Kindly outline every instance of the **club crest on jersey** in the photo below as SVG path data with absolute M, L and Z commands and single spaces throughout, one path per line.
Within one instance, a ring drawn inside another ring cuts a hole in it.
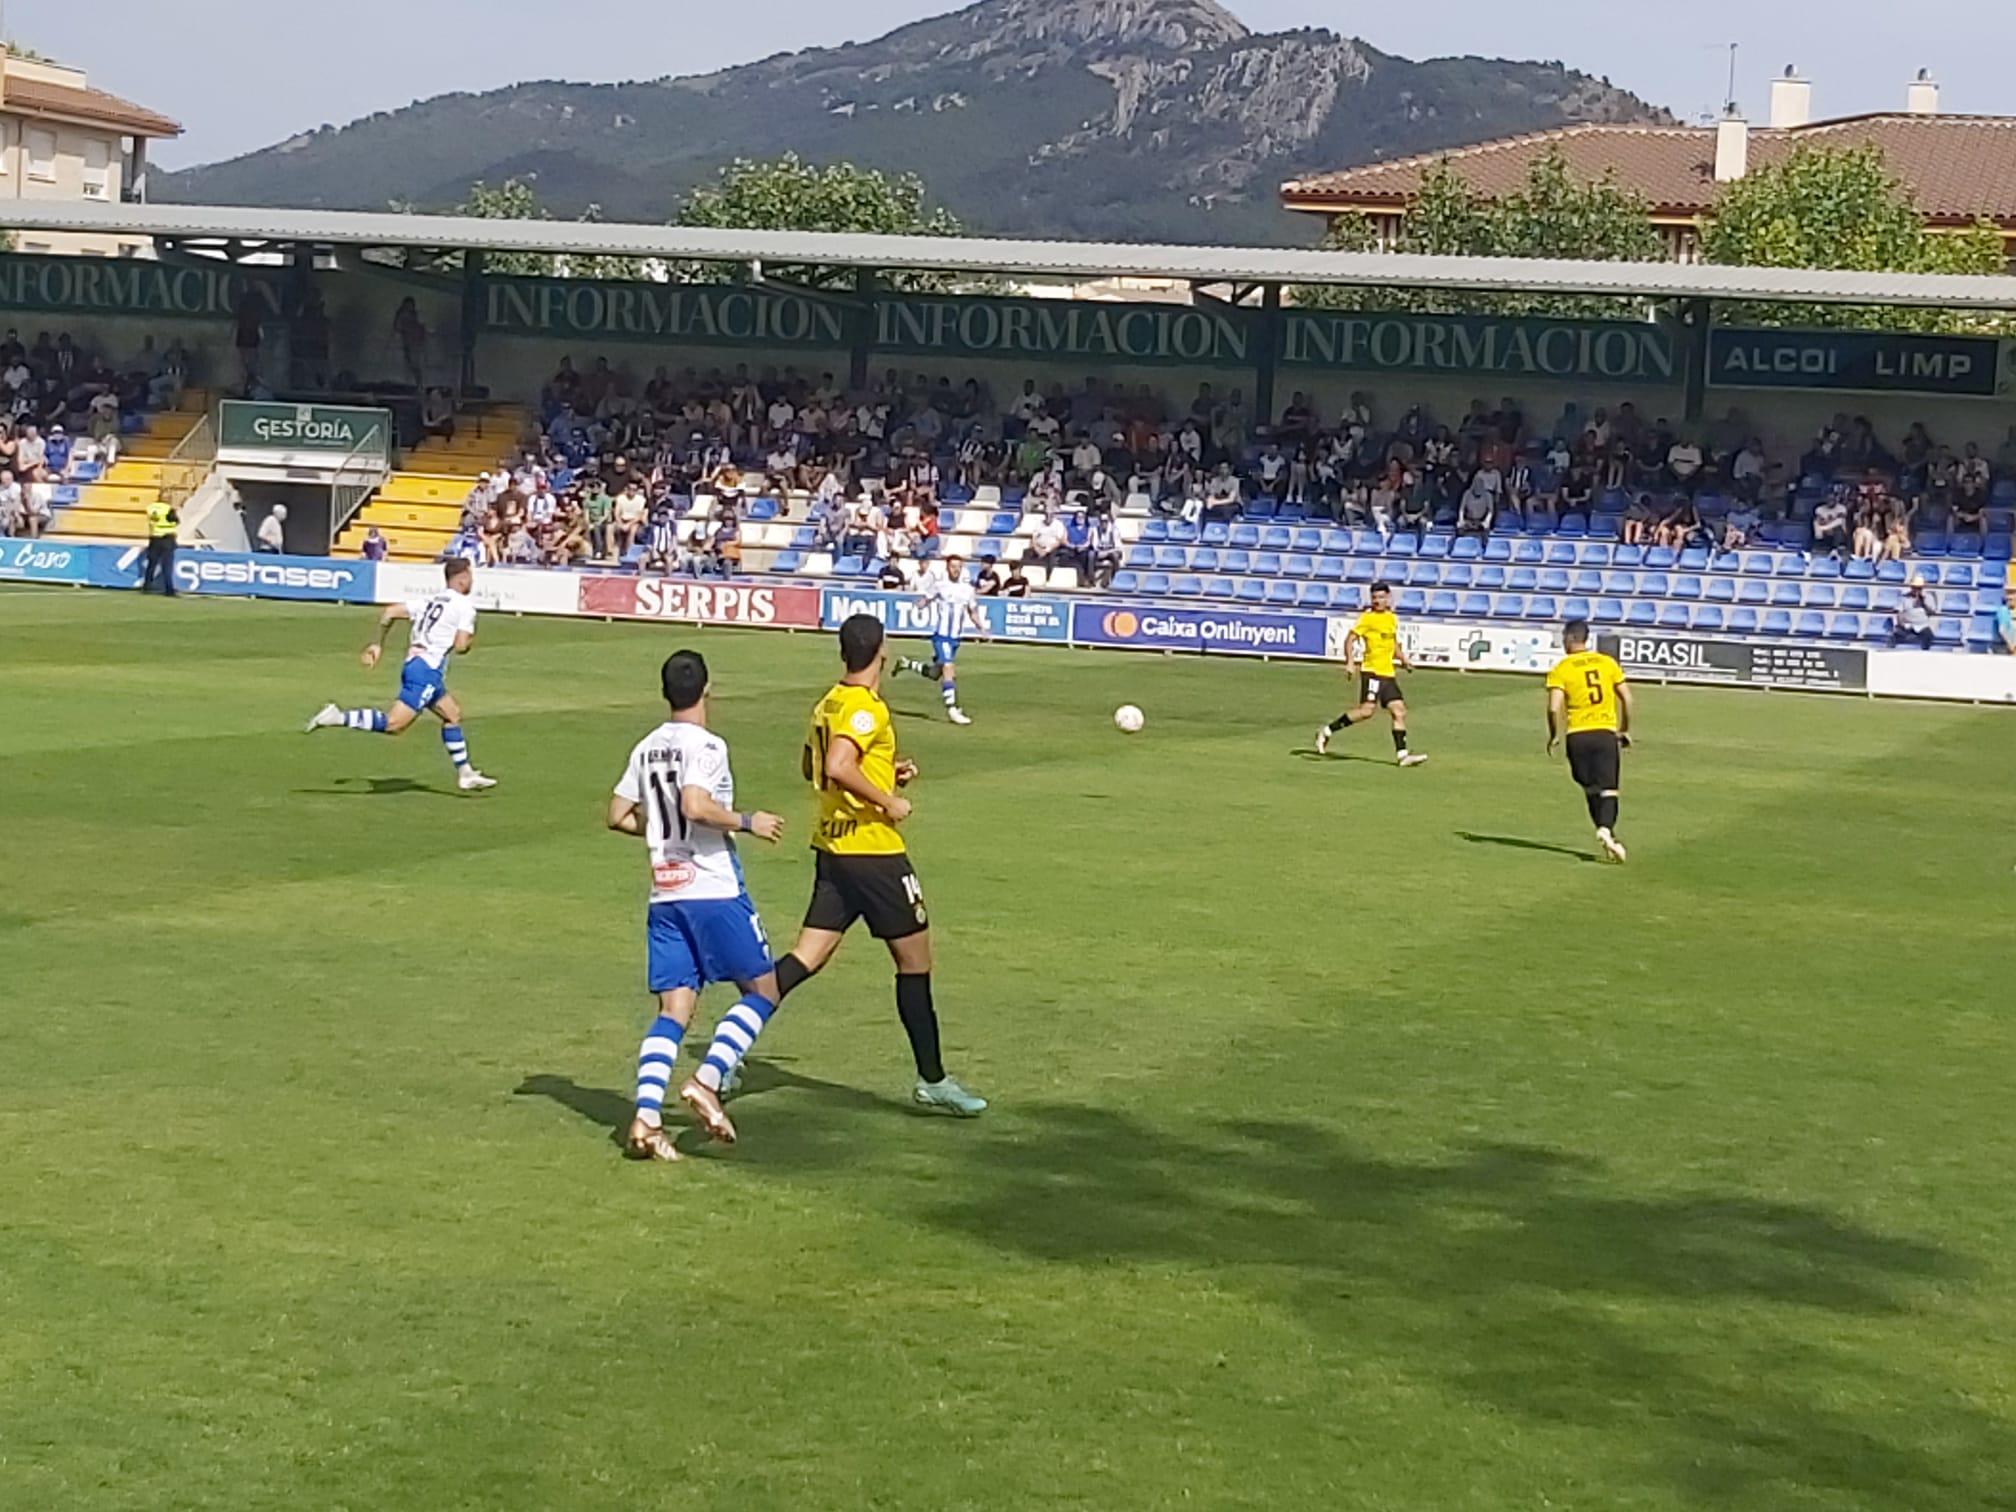
M 875 721 L 873 715 L 866 709 L 855 712 L 850 721 L 851 728 L 857 733 L 865 736 L 873 733 L 875 729 Z
M 655 889 L 664 892 L 678 891 L 692 884 L 697 875 L 697 869 L 691 863 L 683 861 L 657 862 L 653 867 L 653 877 Z

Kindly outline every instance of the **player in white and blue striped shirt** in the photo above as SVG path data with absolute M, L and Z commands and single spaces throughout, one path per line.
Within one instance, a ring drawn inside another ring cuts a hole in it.
M 942 575 L 934 574 L 927 578 L 919 596 L 919 609 L 931 638 L 933 659 L 928 663 L 914 658 L 898 658 L 896 670 L 912 672 L 938 681 L 950 722 L 962 726 L 973 723 L 959 705 L 956 683 L 956 658 L 961 641 L 969 631 L 985 637 L 989 627 L 978 605 L 975 587 L 966 577 L 963 558 L 955 555 L 946 559 Z

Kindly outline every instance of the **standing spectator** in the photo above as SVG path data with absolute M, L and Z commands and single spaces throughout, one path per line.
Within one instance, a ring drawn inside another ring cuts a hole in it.
M 1933 623 L 1936 612 L 1933 599 L 1922 575 L 1913 575 L 1894 613 L 1890 635 L 1890 646 L 1914 645 L 1924 650 L 1931 650 L 1934 643 Z
M 142 576 L 138 587 L 143 593 L 156 586 L 165 597 L 177 597 L 173 568 L 180 521 L 177 512 L 164 501 L 157 500 L 146 509 L 147 539 Z
M 427 333 L 418 311 L 416 300 L 408 295 L 397 308 L 392 321 L 392 330 L 400 350 L 403 372 L 416 391 L 423 386 Z
M 234 318 L 234 347 L 238 359 L 241 390 L 249 396 L 258 384 L 263 315 L 261 296 L 256 286 L 248 286 L 236 307 Z
M 361 554 L 366 561 L 381 562 L 385 560 L 388 552 L 388 543 L 376 525 L 371 525 L 361 546 Z
M 284 523 L 287 517 L 287 510 L 285 504 L 274 504 L 261 521 L 256 533 L 255 549 L 261 553 L 280 554 L 284 549 Z

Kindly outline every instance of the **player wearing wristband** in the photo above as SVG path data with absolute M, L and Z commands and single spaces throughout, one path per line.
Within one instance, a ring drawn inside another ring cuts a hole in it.
M 780 997 L 766 935 L 747 890 L 732 836 L 747 833 L 772 844 L 780 838 L 784 823 L 772 813 L 736 811 L 726 743 L 707 729 L 708 669 L 699 652 L 678 651 L 663 664 L 660 683 L 671 717 L 635 746 L 609 805 L 608 828 L 645 840 L 652 878 L 647 923 L 648 990 L 657 998 L 657 1016 L 640 1044 L 634 1116 L 625 1143 L 626 1154 L 637 1159 L 676 1160 L 677 1152 L 662 1126 L 662 1109 L 676 1059 L 702 988 L 732 980 L 744 996 L 719 1022 L 709 1051 L 679 1094 L 711 1137 L 733 1144 L 737 1132 L 720 1105 L 720 1092 L 771 1017 Z
M 931 984 L 932 952 L 927 909 L 899 827 L 911 814 L 911 803 L 897 791 L 915 778 L 915 764 L 899 757 L 889 710 L 878 693 L 885 657 L 883 626 L 873 616 L 855 615 L 838 632 L 845 674 L 815 705 L 801 768 L 818 796 L 819 816 L 813 839 L 816 879 L 798 943 L 777 965 L 777 986 L 785 996 L 823 968 L 857 919 L 886 944 L 894 963 L 896 1008 L 911 1045 L 918 1079 L 912 1094 L 916 1105 L 965 1117 L 978 1116 L 988 1105 L 944 1072 Z

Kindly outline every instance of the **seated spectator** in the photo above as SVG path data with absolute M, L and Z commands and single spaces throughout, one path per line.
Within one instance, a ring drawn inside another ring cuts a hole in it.
M 1116 524 L 1110 515 L 1100 515 L 1093 520 L 1088 551 L 1091 583 L 1102 588 L 1109 587 L 1122 562 L 1122 550 Z
M 1761 491 L 1766 467 L 1765 455 L 1761 439 L 1751 438 L 1744 443 L 1730 463 L 1729 472 L 1732 491 L 1738 500 L 1756 501 Z
M 1925 650 L 1931 650 L 1934 642 L 1934 619 L 1936 612 L 1933 599 L 1922 576 L 1913 576 L 1905 591 L 1893 616 L 1889 642 L 1892 647 L 1913 645 Z
M 1660 518 L 1649 493 L 1640 492 L 1634 495 L 1626 507 L 1622 520 L 1621 539 L 1624 544 L 1644 545 L 1653 543 Z
M 1423 543 L 1433 518 L 1433 499 L 1426 478 L 1413 478 L 1398 495 L 1394 522 L 1391 531 L 1381 532 L 1387 534 L 1410 530 L 1416 534 L 1417 547 Z M 1376 486 L 1373 492 L 1373 513 L 1376 527 L 1378 502 L 1380 491 Z M 1403 480 L 1409 476 L 1403 473 Z
M 45 476 L 51 480 L 62 480 L 68 476 L 73 452 L 73 444 L 63 425 L 59 423 L 52 426 L 44 442 L 44 464 Z
M 1739 497 L 1732 505 L 1724 520 L 1720 548 L 1724 552 L 1733 552 L 1749 546 L 1756 539 L 1761 523 L 1757 506 L 1754 502 Z
M 614 555 L 620 562 L 638 544 L 645 528 L 649 510 L 641 484 L 632 478 L 614 498 L 612 511 L 614 524 Z
M 545 536 L 544 561 L 547 566 L 572 566 L 586 559 L 589 553 L 589 543 L 584 514 L 578 502 L 569 499 Z
M 651 510 L 643 538 L 643 550 L 639 563 L 639 573 L 670 574 L 680 565 L 682 554 L 678 536 L 676 516 L 668 503 L 662 502 Z
M 581 522 L 589 553 L 594 558 L 607 559 L 612 556 L 612 541 L 614 501 L 599 477 L 590 478 L 580 491 Z
M 1255 464 L 1255 476 L 1260 492 L 1279 501 L 1285 500 L 1288 481 L 1289 461 L 1276 442 L 1269 440 Z
M 255 548 L 259 552 L 277 554 L 284 550 L 284 523 L 287 517 L 287 510 L 285 504 L 274 504 L 261 521 L 256 533 Z
M 878 540 L 887 526 L 887 514 L 871 496 L 864 496 L 853 503 L 849 510 L 845 529 L 841 542 L 841 555 L 867 559 L 875 553 Z
M 1481 469 L 1467 489 L 1459 503 L 1455 528 L 1458 536 L 1474 535 L 1488 540 L 1495 517 L 1497 508 L 1497 494 L 1484 482 L 1485 474 Z
M 981 596 L 999 596 L 1003 589 L 1003 576 L 998 562 L 990 558 L 983 562 L 976 579 L 976 593 Z
M 1987 495 L 1985 491 L 1970 492 L 1963 487 L 1956 487 L 1947 516 L 1947 530 L 1955 536 L 1970 531 L 1985 540 L 1986 526 Z
M 361 546 L 361 554 L 364 560 L 375 562 L 383 562 L 388 554 L 388 542 L 376 525 L 371 525 Z
M 1654 544 L 1680 550 L 1695 542 L 1703 534 L 1702 523 L 1691 495 L 1682 494 L 1656 526 L 1653 538 Z
M 1061 564 L 1068 540 L 1067 525 L 1060 519 L 1049 519 L 1038 525 L 1031 540 L 1027 559 L 1045 568 Z
M 452 440 L 456 429 L 454 400 L 448 388 L 435 387 L 428 390 L 422 407 L 421 420 L 423 432 L 427 435 Z
M 1916 506 L 1894 506 L 1886 512 L 1883 523 L 1883 534 L 1876 560 L 1903 562 L 1911 550 L 1910 520 Z
M 43 480 L 46 461 L 46 445 L 34 424 L 22 426 L 18 435 L 14 470 L 24 484 L 32 484 Z
M 721 519 L 715 526 L 708 544 L 708 568 L 720 576 L 732 577 L 740 570 L 742 559 L 741 529 L 738 511 L 731 507 L 724 510 Z
M 1699 488 L 1704 458 L 1700 446 L 1690 439 L 1683 437 L 1674 441 L 1664 455 L 1666 475 L 1672 487 L 1691 498 Z
M 885 591 L 906 591 L 912 586 L 913 574 L 907 562 L 902 557 L 891 557 L 884 560 L 878 579 L 878 587 Z
M 1090 577 L 1092 528 L 1085 511 L 1079 509 L 1065 519 L 1065 543 L 1062 554 L 1065 563 L 1084 577 Z
M 0 535 L 11 537 L 30 534 L 26 492 L 11 470 L 0 470 Z
M 1852 555 L 1856 560 L 1875 561 L 1882 557 L 1884 537 L 1890 512 L 1880 503 L 1865 502 L 1856 508 L 1853 517 Z
M 1027 597 L 1031 590 L 1031 585 L 1020 562 L 1010 563 L 1001 585 L 1001 593 L 1003 597 L 1020 598 Z
M 1813 517 L 1811 554 L 1828 553 L 1844 558 L 1850 555 L 1852 547 L 1850 508 L 1846 492 L 1836 487 L 1816 506 Z
M 1242 497 L 1241 483 L 1233 473 L 1230 462 L 1221 462 L 1208 483 L 1203 502 L 1203 516 L 1206 520 L 1229 521 L 1237 518 Z

